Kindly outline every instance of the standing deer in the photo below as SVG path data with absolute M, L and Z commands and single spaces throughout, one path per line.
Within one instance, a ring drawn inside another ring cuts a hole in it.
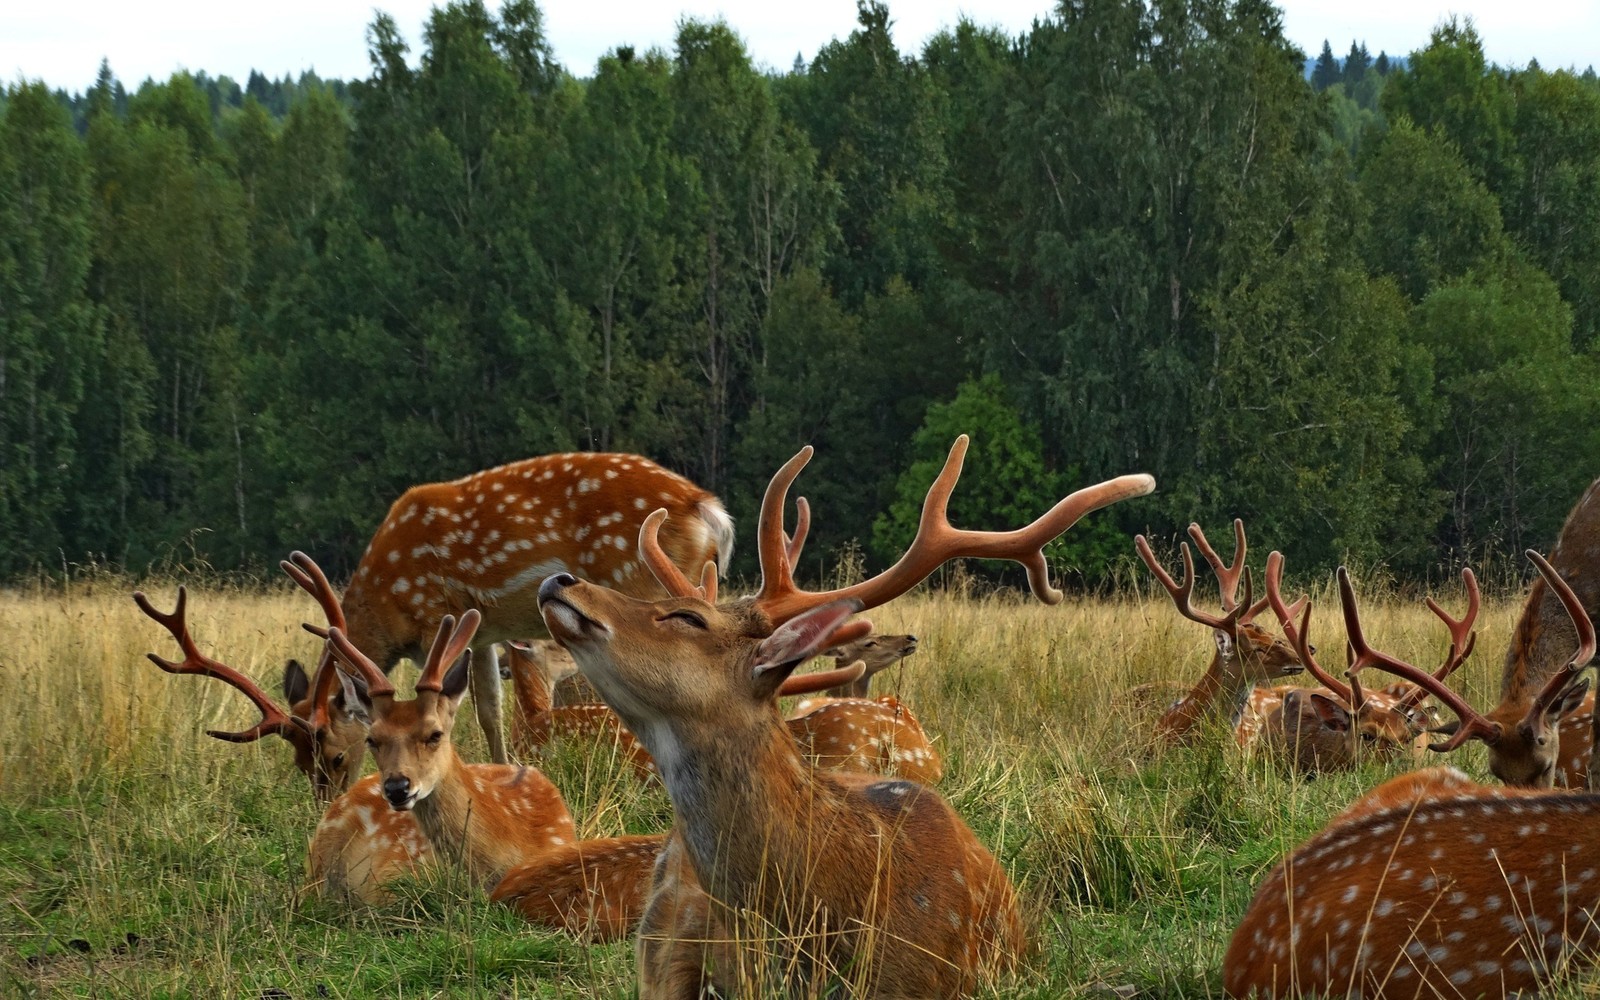
M 959 556 L 1012 559 L 1026 565 L 1034 594 L 1053 604 L 1063 595 L 1050 586 L 1042 547 L 1087 512 L 1154 489 L 1150 476 L 1127 476 L 1077 492 L 1029 527 L 1008 533 L 953 530 L 944 514 L 968 443 L 962 435 L 928 495 L 916 537 L 907 553 L 885 573 L 856 585 L 823 594 L 796 587 L 782 525 L 784 496 L 812 450 L 806 447 L 775 475 L 764 496 L 758 530 L 762 587 L 753 597 L 716 605 L 661 553 L 652 536 L 666 511 L 650 515 L 639 544 L 670 598 L 647 602 L 558 574 L 541 585 L 540 602 L 551 634 L 572 651 L 581 669 L 655 757 L 675 812 L 672 833 L 659 863 L 637 942 L 641 999 L 699 996 L 708 986 L 727 996 L 775 971 L 793 987 L 840 976 L 860 995 L 932 997 L 968 993 L 988 974 L 1013 963 L 1022 945 L 1022 931 L 1009 881 L 994 858 L 940 796 L 912 782 L 810 768 L 800 756 L 777 708 L 782 679 L 806 658 L 870 631 L 867 622 L 846 623 L 855 612 L 885 603 L 916 585 L 945 560 Z M 753 923 L 765 925 L 775 939 L 756 942 L 743 932 Z
M 1569 514 L 1549 561 L 1557 584 L 1541 570 L 1526 599 L 1504 660 L 1500 704 L 1482 714 L 1443 684 L 1442 678 L 1401 674 L 1455 711 L 1460 720 L 1453 737 L 1430 748 L 1441 752 L 1455 749 L 1469 740 L 1480 740 L 1488 747 L 1490 771 L 1507 785 L 1547 788 L 1561 786 L 1576 788 L 1586 785 L 1591 762 L 1595 705 L 1587 678 L 1579 680 L 1562 667 L 1564 651 L 1571 648 L 1577 632 L 1567 595 L 1586 616 L 1597 612 L 1600 599 L 1600 480 L 1593 482 Z
M 1192 741 L 1209 719 L 1228 724 L 1240 745 L 1248 745 L 1259 734 L 1261 709 L 1252 710 L 1259 684 L 1299 673 L 1305 668 L 1295 650 L 1252 620 L 1266 607 L 1266 600 L 1254 604 L 1249 570 L 1244 565 L 1247 547 L 1242 519 L 1234 519 L 1236 546 L 1232 565 L 1225 566 L 1196 523 L 1187 530 L 1218 579 L 1223 615 L 1196 610 L 1191 602 L 1195 579 L 1194 562 L 1187 543 L 1180 544 L 1185 574 L 1182 585 L 1175 582 L 1155 556 L 1144 535 L 1136 536 L 1135 545 L 1141 558 L 1169 594 L 1181 616 L 1211 628 L 1216 648 L 1207 671 L 1188 693 L 1170 707 L 1157 722 L 1155 733 L 1164 743 L 1175 744 Z M 1244 602 L 1236 600 L 1241 575 L 1245 584 Z
M 365 551 L 341 600 L 349 639 L 387 673 L 403 657 L 418 659 L 425 639 L 443 616 L 477 608 L 484 615 L 471 672 L 475 709 L 495 763 L 507 762 L 500 715 L 499 669 L 492 644 L 542 632 L 536 597 L 541 580 L 563 572 L 642 598 L 655 598 L 664 593 L 636 559 L 632 542 L 647 511 L 666 507 L 673 519 L 661 542 L 666 553 L 679 566 L 725 569 L 732 554 L 733 524 L 719 500 L 687 479 L 635 454 L 569 453 L 527 459 L 446 482 L 414 486 L 395 501 Z
M 1375 691 L 1365 690 L 1353 670 L 1346 685 L 1321 666 L 1309 638 L 1311 606 L 1304 596 L 1292 607 L 1284 605 L 1281 594 L 1282 554 L 1275 551 L 1267 559 L 1267 598 L 1285 634 L 1309 672 L 1323 685 L 1319 688 L 1274 688 L 1279 703 L 1266 715 L 1265 729 L 1270 743 L 1301 773 L 1353 769 L 1361 759 L 1390 760 L 1408 752 L 1418 756 L 1426 742 L 1424 732 L 1434 721 L 1420 706 L 1429 689 L 1404 683 Z M 1462 577 L 1468 596 L 1468 610 L 1461 619 L 1454 619 L 1430 597 L 1426 605 L 1446 626 L 1452 640 L 1444 663 L 1431 677 L 1440 684 L 1464 663 L 1475 647 L 1476 633 L 1472 630 L 1480 607 L 1480 594 L 1473 571 L 1463 568 Z M 1294 619 L 1303 607 L 1305 616 L 1297 626 Z
M 1358 995 L 1369 998 L 1436 996 L 1502 996 L 1537 993 L 1561 968 L 1591 964 L 1600 938 L 1600 795 L 1459 785 L 1459 777 L 1448 773 L 1383 786 L 1340 816 L 1272 871 L 1263 882 L 1225 952 L 1224 989 L 1232 997 L 1296 997 L 1306 995 Z M 1574 626 L 1575 651 L 1558 673 L 1572 679 L 1595 656 L 1595 630 L 1580 602 L 1548 562 L 1530 550 L 1542 577 L 1562 602 Z M 1356 665 L 1374 665 L 1414 678 L 1429 674 L 1366 645 L 1347 572 L 1339 569 L 1340 597 Z

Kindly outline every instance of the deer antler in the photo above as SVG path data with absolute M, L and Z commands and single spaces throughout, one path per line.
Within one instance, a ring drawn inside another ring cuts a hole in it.
M 1194 562 L 1187 543 L 1179 543 L 1184 569 L 1183 584 L 1177 584 L 1156 558 L 1145 536 L 1141 534 L 1135 537 L 1135 546 L 1141 558 L 1167 591 L 1182 616 L 1198 623 L 1236 635 L 1237 625 L 1243 610 L 1226 598 L 1224 602 L 1227 613 L 1220 617 L 1195 609 L 1192 605 L 1192 594 L 1195 584 Z M 1252 592 L 1252 585 L 1248 568 L 1244 572 L 1247 601 Z M 1224 592 L 1230 589 L 1225 581 L 1222 585 Z
M 1445 743 L 1428 745 L 1432 751 L 1445 752 L 1463 745 L 1468 739 L 1477 738 L 1487 743 L 1497 743 L 1503 731 L 1500 724 L 1489 720 L 1474 709 L 1458 694 L 1433 675 L 1399 659 L 1371 648 L 1364 638 L 1354 594 L 1347 569 L 1341 565 L 1337 573 L 1341 604 L 1346 624 L 1349 644 L 1354 656 L 1351 671 L 1370 665 L 1400 677 L 1427 690 L 1453 711 L 1461 721 L 1458 729 Z
M 1234 611 L 1238 583 L 1241 575 L 1245 576 L 1248 591 L 1249 583 L 1248 572 L 1244 567 L 1247 551 L 1246 537 L 1242 519 L 1236 517 L 1233 522 L 1236 543 L 1234 558 L 1231 565 L 1225 567 L 1218 555 L 1209 543 L 1198 523 L 1190 523 L 1188 533 L 1194 541 L 1197 548 L 1212 568 L 1219 584 L 1219 591 L 1224 612 Z M 1248 621 L 1266 607 L 1265 599 L 1250 607 L 1247 595 L 1246 604 L 1250 608 L 1238 621 Z
M 858 660 L 845 667 L 805 674 L 792 675 L 784 681 L 779 690 L 779 696 L 787 696 L 811 693 L 848 684 L 861 678 L 866 672 L 866 661 Z
M 1579 599 L 1568 584 L 1542 554 L 1529 548 L 1525 554 L 1532 560 L 1547 583 L 1557 595 L 1574 623 L 1579 643 L 1571 660 L 1548 680 L 1530 706 L 1521 724 L 1542 727 L 1545 711 L 1562 695 L 1594 658 L 1596 651 L 1596 633 L 1592 622 Z
M 1469 567 L 1462 567 L 1461 576 L 1468 595 L 1468 608 L 1462 619 L 1454 619 L 1431 597 L 1424 598 L 1426 605 L 1445 624 L 1451 635 L 1451 644 L 1445 661 L 1432 675 L 1442 683 L 1469 658 L 1475 647 L 1476 634 L 1473 627 L 1480 608 L 1481 595 L 1475 575 Z M 1415 686 L 1397 702 L 1397 709 L 1406 710 L 1413 708 L 1430 693 L 1422 687 Z
M 1316 661 L 1313 647 L 1309 640 L 1312 606 L 1308 596 L 1302 595 L 1292 606 L 1285 606 L 1281 596 L 1281 576 L 1284 559 L 1281 552 L 1275 550 L 1269 554 L 1266 566 L 1266 598 L 1278 619 L 1288 641 L 1293 646 L 1300 661 L 1319 683 L 1333 692 L 1354 712 L 1361 708 L 1358 698 L 1359 684 L 1351 686 L 1337 680 Z M 1298 627 L 1294 621 L 1303 609 L 1304 615 Z
M 318 564 L 303 551 L 294 550 L 287 560 L 280 561 L 280 567 L 304 590 L 311 594 L 321 607 L 330 627 L 347 628 L 341 601 Z M 330 703 L 337 680 L 334 671 L 338 669 L 332 651 L 325 645 L 312 679 L 309 722 L 313 732 L 322 732 L 331 724 Z
M 185 657 L 181 662 L 168 660 L 154 653 L 147 654 L 149 659 L 164 671 L 177 674 L 196 674 L 220 680 L 232 686 L 248 697 L 262 713 L 261 721 L 250 729 L 237 732 L 207 730 L 207 734 L 225 741 L 237 743 L 253 742 L 267 735 L 275 733 L 295 744 L 311 735 L 305 722 L 285 711 L 253 681 L 239 671 L 201 653 L 189 631 L 186 620 L 187 593 L 185 587 L 180 586 L 175 611 L 169 614 L 158 612 L 142 591 L 133 593 L 133 599 L 143 613 L 164 627 L 178 643 Z
M 441 690 L 444 673 L 468 648 L 481 623 L 481 614 L 476 608 L 465 610 L 458 623 L 454 616 L 446 615 L 441 621 L 424 667 L 415 685 L 417 692 L 429 691 L 437 693 Z

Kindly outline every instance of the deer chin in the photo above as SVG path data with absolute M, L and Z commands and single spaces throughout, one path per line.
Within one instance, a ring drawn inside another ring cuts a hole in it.
M 557 596 L 543 597 L 540 603 L 540 609 L 550 634 L 570 650 L 577 644 L 609 640 L 612 636 L 612 630 L 602 623 L 586 615 L 570 603 Z

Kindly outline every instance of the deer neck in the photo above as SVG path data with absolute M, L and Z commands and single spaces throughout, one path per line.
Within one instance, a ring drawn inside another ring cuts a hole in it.
M 508 653 L 510 661 L 514 696 L 524 719 L 531 720 L 550 711 L 553 703 L 553 692 L 543 671 L 536 668 L 520 654 Z
M 416 802 L 413 809 L 417 822 L 435 849 L 452 863 L 465 866 L 474 881 L 485 883 L 496 880 L 519 860 L 503 837 L 495 836 L 490 829 L 488 806 L 482 802 L 469 777 L 466 767 L 452 745 L 443 773 L 430 794 Z
M 832 818 L 845 807 L 833 784 L 816 776 L 801 757 L 775 705 L 768 715 L 741 727 L 714 727 L 667 720 L 638 734 L 654 757 L 674 808 L 674 824 L 704 885 L 721 899 L 748 901 L 753 887 L 797 884 L 788 880 L 788 868 L 817 867 L 819 852 L 837 849 L 847 838 L 824 840 L 810 836 L 809 830 L 837 827 Z
M 1240 669 L 1228 669 L 1229 665 L 1220 650 L 1215 652 L 1207 671 L 1184 698 L 1166 713 L 1158 724 L 1158 730 L 1164 732 L 1186 732 L 1201 724 L 1208 716 L 1224 714 L 1229 725 L 1237 726 L 1242 719 L 1254 685 Z

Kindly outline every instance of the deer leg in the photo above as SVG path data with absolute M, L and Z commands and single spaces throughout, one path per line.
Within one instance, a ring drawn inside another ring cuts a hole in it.
M 497 764 L 509 763 L 503 732 L 501 676 L 495 647 L 492 643 L 473 649 L 470 670 L 470 680 L 475 712 L 487 740 L 491 761 Z

